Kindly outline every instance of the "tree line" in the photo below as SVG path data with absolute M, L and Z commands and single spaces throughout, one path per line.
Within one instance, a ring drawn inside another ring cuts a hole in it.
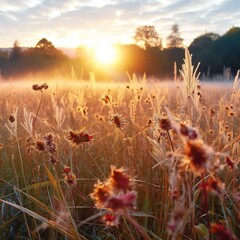
M 47 73 L 63 75 L 68 75 L 74 71 L 75 78 L 79 78 L 88 79 L 90 71 L 95 73 L 97 79 L 109 79 L 126 73 L 147 74 L 147 76 L 152 76 L 160 78 L 172 78 L 174 61 L 180 69 L 183 62 L 184 54 L 183 38 L 181 36 L 178 24 L 174 24 L 169 35 L 166 42 L 166 48 L 163 49 L 162 40 L 155 27 L 150 25 L 140 26 L 136 29 L 134 37 L 135 44 L 127 45 L 115 45 L 118 53 L 118 58 L 116 62 L 108 66 L 104 66 L 95 62 L 93 56 L 89 53 L 88 49 L 81 46 L 76 51 L 77 53 L 74 59 L 68 57 L 60 50 L 55 47 L 51 42 L 44 38 L 39 41 L 34 47 L 26 48 L 22 48 L 17 40 L 9 52 L 0 51 L 0 73 L 3 78 L 17 77 L 27 75 L 25 74 Z M 188 47 L 193 56 L 193 61 L 196 66 L 199 61 L 201 63 L 199 69 L 203 76 L 213 77 L 218 74 L 222 74 L 224 69 L 228 69 L 234 76 L 240 67 L 240 27 L 232 27 L 226 33 L 221 36 L 215 33 L 206 33 L 200 36 L 196 37 Z

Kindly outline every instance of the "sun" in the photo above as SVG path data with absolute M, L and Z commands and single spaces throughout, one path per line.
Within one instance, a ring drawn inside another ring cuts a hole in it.
M 95 51 L 95 57 L 96 61 L 101 63 L 104 64 L 109 64 L 113 62 L 115 60 L 116 56 L 116 52 L 113 46 L 111 45 L 104 44 L 100 44 L 96 46 Z

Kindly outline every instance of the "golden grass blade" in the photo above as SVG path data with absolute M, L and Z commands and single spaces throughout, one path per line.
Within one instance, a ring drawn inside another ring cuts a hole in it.
M 69 232 L 67 228 L 64 227 L 64 226 L 57 223 L 39 214 L 32 211 L 31 210 L 21 206 L 14 203 L 9 202 L 2 199 L 0 199 L 0 201 L 11 206 L 20 210 L 25 213 L 42 222 L 47 224 L 50 227 L 61 233 L 66 236 L 70 238 L 71 239 L 75 239 L 74 235 L 71 234 L 71 232 Z

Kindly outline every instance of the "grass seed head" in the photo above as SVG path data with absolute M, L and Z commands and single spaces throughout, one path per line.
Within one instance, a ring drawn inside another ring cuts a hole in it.
M 50 133 L 46 134 L 43 138 L 44 143 L 45 142 L 46 151 L 50 154 L 56 154 L 57 150 L 57 146 L 55 142 L 54 143 L 53 135 Z

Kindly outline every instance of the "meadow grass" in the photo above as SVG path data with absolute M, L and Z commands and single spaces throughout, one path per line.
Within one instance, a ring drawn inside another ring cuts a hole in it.
M 183 80 L 168 82 L 150 81 L 145 77 L 129 76 L 129 81 L 118 83 L 96 83 L 93 74 L 90 82 L 64 79 L 49 80 L 35 79 L 25 81 L 1 82 L 0 107 L 0 138 L 1 148 L 0 175 L 1 239 L 237 239 L 240 235 L 240 214 L 239 163 L 240 145 L 239 118 L 240 96 L 238 75 L 232 85 L 224 86 L 220 83 L 210 84 L 199 82 L 197 73 L 191 64 L 191 57 L 186 49 L 185 63 L 181 73 Z M 49 88 L 41 87 L 46 81 Z M 33 84 L 41 84 L 36 87 L 32 89 Z

